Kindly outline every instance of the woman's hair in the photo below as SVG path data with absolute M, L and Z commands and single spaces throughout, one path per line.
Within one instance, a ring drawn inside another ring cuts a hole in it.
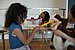
M 74 19 L 75 17 L 75 4 L 71 7 L 70 11 Z
M 27 16 L 27 7 L 24 6 L 19 3 L 15 3 L 11 4 L 7 11 L 5 15 L 5 23 L 4 27 L 6 27 L 6 28 L 10 26 L 11 23 L 19 24 L 20 22 L 24 22 L 24 20 Z
M 47 21 L 48 22 L 50 17 L 49 13 L 47 11 L 43 11 L 45 12 L 41 12 L 45 14 L 44 20 L 43 18 L 42 21 Z

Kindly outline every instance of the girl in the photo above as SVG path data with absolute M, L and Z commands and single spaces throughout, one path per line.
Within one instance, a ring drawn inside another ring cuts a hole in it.
M 23 34 L 23 30 L 21 25 L 24 21 L 25 18 L 26 20 L 27 14 L 27 7 L 24 6 L 19 3 L 15 3 L 11 4 L 11 5 L 7 11 L 5 17 L 5 25 L 4 26 L 8 29 L 9 33 L 8 31 L 9 35 L 9 40 L 10 46 L 10 50 L 30 50 L 29 46 L 27 45 L 30 43 L 34 36 L 37 31 L 40 30 L 40 27 L 35 27 L 37 28 L 33 29 L 33 31 L 30 37 L 26 38 Z

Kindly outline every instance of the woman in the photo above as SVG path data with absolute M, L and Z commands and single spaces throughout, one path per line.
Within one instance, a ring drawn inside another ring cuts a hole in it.
M 68 43 L 73 46 L 73 49 L 75 49 L 75 33 L 71 33 L 71 35 L 67 35 L 67 33 L 65 33 L 60 30 L 56 28 L 52 28 L 52 29 L 55 35 L 59 36 L 67 40 L 67 44 Z M 69 12 L 69 20 L 73 23 L 75 24 L 75 5 L 73 5 Z M 52 26 L 53 27 L 54 24 L 56 26 L 54 27 L 59 26 L 55 23 L 53 23 Z M 73 36 L 74 37 L 71 36 L 72 34 Z M 75 28 L 74 27 L 74 29 L 75 29 Z

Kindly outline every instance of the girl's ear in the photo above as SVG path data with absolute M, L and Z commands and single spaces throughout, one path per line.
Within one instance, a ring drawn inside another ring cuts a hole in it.
M 18 23 L 23 23 L 24 22 L 24 18 L 20 16 L 18 16 Z
M 20 16 L 18 16 L 18 23 L 22 22 L 21 21 Z

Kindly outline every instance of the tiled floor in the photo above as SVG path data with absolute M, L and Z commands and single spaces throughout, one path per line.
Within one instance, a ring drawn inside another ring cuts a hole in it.
M 47 43 L 40 41 L 33 41 L 29 44 L 31 48 L 31 50 L 51 50 L 49 47 L 49 42 Z M 9 50 L 9 44 L 8 40 L 5 40 L 5 50 Z M 0 50 L 2 50 L 2 45 L 0 41 Z

